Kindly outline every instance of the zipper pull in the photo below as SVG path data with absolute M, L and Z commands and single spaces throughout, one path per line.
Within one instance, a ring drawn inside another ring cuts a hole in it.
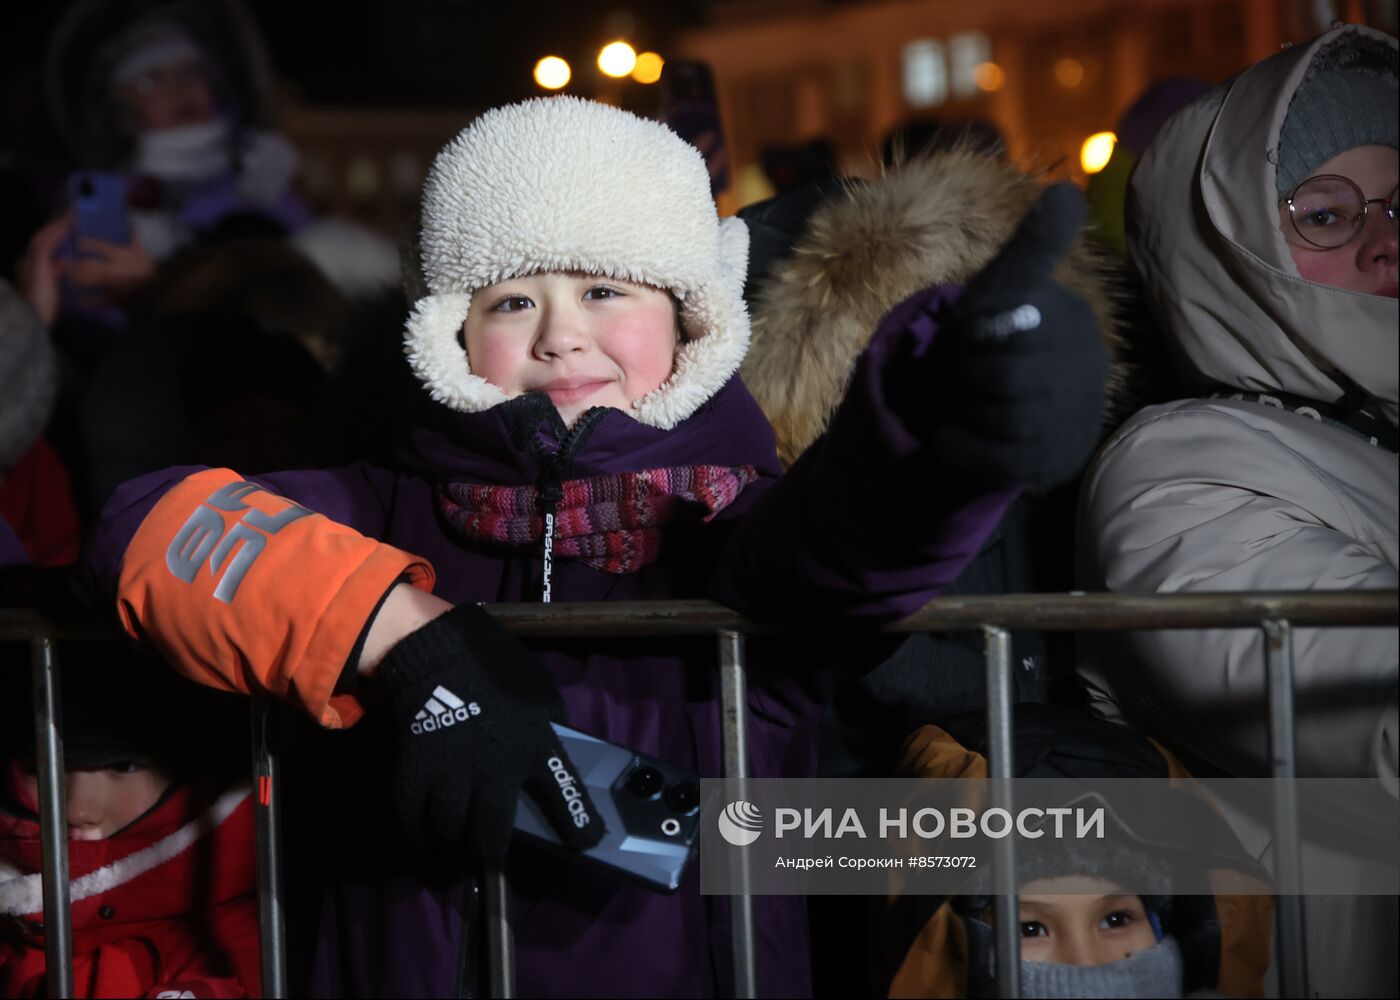
M 540 489 L 541 512 L 543 521 L 542 540 L 543 569 L 541 603 L 551 603 L 552 585 L 553 553 L 557 508 L 563 497 L 563 461 L 557 454 L 548 457 L 543 471 Z

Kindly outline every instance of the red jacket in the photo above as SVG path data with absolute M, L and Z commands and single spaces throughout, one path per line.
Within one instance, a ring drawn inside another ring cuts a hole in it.
M 259 995 L 258 919 L 255 885 L 253 799 L 248 785 L 239 783 L 213 798 L 192 787 L 181 788 L 131 827 L 106 840 L 69 842 L 74 953 L 75 997 L 253 997 Z M 0 815 L 0 997 L 32 997 L 45 993 L 45 945 L 42 920 L 41 852 L 38 825 L 33 819 Z
M 79 551 L 79 520 L 72 500 L 69 475 L 58 456 L 42 436 L 8 469 L 0 469 L 0 517 L 7 521 L 28 555 L 30 564 L 38 567 L 63 566 L 73 563 Z

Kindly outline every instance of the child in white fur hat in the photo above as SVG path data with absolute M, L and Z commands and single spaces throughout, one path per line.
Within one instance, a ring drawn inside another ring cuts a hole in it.
M 411 369 L 428 391 L 396 466 L 289 472 L 248 479 L 229 469 L 174 469 L 125 484 L 106 509 L 89 560 L 128 632 L 154 644 L 185 674 L 217 687 L 282 696 L 328 728 L 348 727 L 370 711 L 390 740 L 385 807 L 405 841 L 421 848 L 407 858 L 372 840 L 354 851 L 357 875 L 331 878 L 308 990 L 315 994 L 448 995 L 458 989 L 474 944 L 472 856 L 506 856 L 518 794 L 533 794 L 568 844 L 585 848 L 603 832 L 590 804 L 586 823 L 562 807 L 555 769 L 569 766 L 549 726 L 551 718 L 708 777 L 721 774 L 718 680 L 711 641 L 599 638 L 519 644 L 478 603 L 716 598 L 758 619 L 793 624 L 895 621 L 934 597 L 978 550 L 1020 489 L 1071 475 L 1096 438 L 1105 362 L 1090 310 L 1049 275 L 1083 213 L 1071 191 L 1051 190 L 1000 257 L 964 290 L 929 288 L 894 308 L 877 329 L 826 435 L 780 479 L 771 430 L 736 374 L 750 335 L 742 296 L 748 237 L 742 221 L 717 218 L 702 157 L 662 125 L 576 98 L 548 98 L 496 109 L 474 122 L 437 157 L 424 190 L 421 281 L 405 339 Z M 521 994 L 710 995 L 731 990 L 727 900 L 701 897 L 693 872 L 671 896 L 517 847 L 508 859 Z M 756 777 L 811 774 L 814 724 L 833 678 L 876 664 L 883 650 L 801 640 L 751 644 L 749 769 Z M 811 990 L 802 899 L 756 899 L 759 990 L 795 996 Z M 332 768 L 322 815 L 344 837 L 367 833 L 363 790 L 337 793 L 335 773 L 363 772 Z M 466 706 L 458 725 L 425 726 L 432 704 Z

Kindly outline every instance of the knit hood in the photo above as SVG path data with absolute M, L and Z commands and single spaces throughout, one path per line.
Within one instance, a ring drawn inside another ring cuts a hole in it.
M 571 97 L 553 97 L 493 109 L 474 121 L 438 155 L 425 182 L 416 275 L 407 283 L 415 302 L 404 339 L 411 367 L 434 399 L 461 413 L 481 412 L 507 400 L 505 392 L 473 373 L 462 340 L 462 328 L 475 291 L 507 279 L 549 272 L 579 272 L 641 283 L 671 292 L 678 300 L 684 336 L 671 377 L 661 387 L 635 403 L 629 415 L 642 424 L 668 431 L 691 415 L 726 383 L 741 362 L 749 341 L 749 320 L 742 296 L 749 236 L 741 220 L 718 218 L 710 194 L 708 170 L 699 152 L 663 125 L 608 106 Z
M 1129 191 L 1129 243 L 1156 315 L 1176 350 L 1176 362 L 1184 378 L 1200 386 L 1226 386 L 1254 392 L 1286 392 L 1331 404 L 1355 385 L 1375 399 L 1389 423 L 1396 424 L 1400 358 L 1397 354 L 1397 300 L 1330 287 L 1300 277 L 1277 222 L 1276 163 L 1279 137 L 1294 93 L 1319 68 L 1361 67 L 1396 78 L 1397 39 L 1364 27 L 1344 26 L 1260 61 L 1173 117 L 1160 131 L 1136 169 Z
M 931 285 L 963 285 L 997 254 L 1040 192 L 1039 181 L 997 158 L 968 150 L 955 150 L 908 161 L 873 181 L 821 192 L 814 207 L 793 219 L 786 208 L 789 195 L 743 213 L 756 232 L 755 243 L 773 244 L 758 233 L 778 213 L 780 227 L 790 227 L 790 246 L 775 247 L 776 260 L 752 269 L 748 294 L 753 310 L 753 343 L 741 375 L 774 426 L 781 458 L 789 465 L 821 434 L 844 395 L 857 359 L 885 314 L 907 297 Z M 1057 279 L 1091 304 L 1112 359 L 1117 346 L 1106 258 L 1081 236 L 1057 270 Z M 811 191 L 797 193 L 796 200 L 813 200 Z

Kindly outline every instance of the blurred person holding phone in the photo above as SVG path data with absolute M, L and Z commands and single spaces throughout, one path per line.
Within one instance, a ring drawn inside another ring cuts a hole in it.
M 20 271 L 25 295 L 48 326 L 76 310 L 105 326 L 124 326 L 124 316 L 112 310 L 153 278 L 160 262 L 230 215 L 250 212 L 265 217 L 277 231 L 291 231 L 310 217 L 290 188 L 297 157 L 283 138 L 247 127 L 258 117 L 251 72 L 208 40 L 221 20 L 237 27 L 242 14 L 226 3 L 199 14 L 188 4 L 154 5 L 133 16 L 131 6 L 102 1 L 76 5 L 56 32 L 50 48 L 50 99 L 54 118 L 85 167 L 69 176 L 69 209 L 33 236 Z M 257 44 L 252 36 L 240 40 L 244 48 Z M 250 66 L 261 60 L 249 51 Z
M 272 85 L 267 57 L 255 25 L 237 0 L 135 4 L 106 0 L 86 0 L 73 6 L 50 40 L 48 86 L 51 115 L 83 168 L 69 177 L 69 210 L 39 230 L 31 240 L 21 271 L 25 295 L 48 324 L 81 310 L 101 325 L 123 327 L 125 318 L 111 307 L 125 305 L 156 276 L 161 264 L 191 245 L 224 237 L 287 238 L 338 285 L 377 289 L 397 283 L 397 253 L 386 239 L 345 221 L 317 221 L 293 188 L 300 161 L 289 141 L 270 129 Z

